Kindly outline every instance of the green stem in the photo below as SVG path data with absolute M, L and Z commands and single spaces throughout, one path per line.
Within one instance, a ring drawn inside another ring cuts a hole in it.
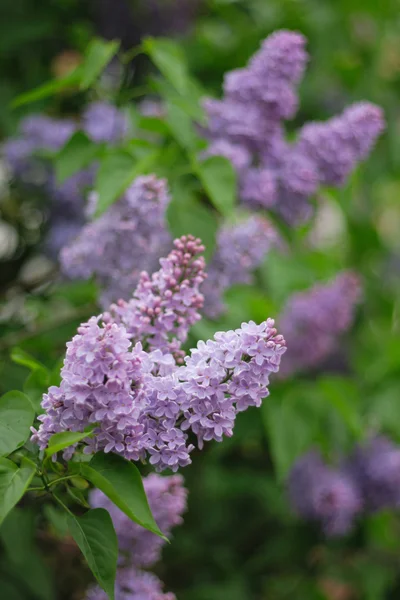
M 54 492 L 50 491 L 50 492 L 52 496 L 56 501 L 70 516 L 74 517 L 74 515 L 70 509 L 63 503 L 59 497 L 54 494 Z
M 53 480 L 48 483 L 48 487 L 50 487 L 54 485 L 56 485 L 61 482 L 67 480 L 74 478 L 77 475 L 67 475 L 69 476 L 64 476 L 60 478 Z

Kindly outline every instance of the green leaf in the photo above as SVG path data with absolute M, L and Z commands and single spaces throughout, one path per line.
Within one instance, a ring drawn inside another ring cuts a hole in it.
M 89 480 L 98 488 L 117 506 L 132 520 L 152 532 L 163 537 L 152 515 L 144 489 L 140 473 L 134 464 L 115 454 L 105 454 L 101 452 L 95 455 L 89 464 L 83 464 L 79 465 L 79 473 Z
M 44 514 L 51 526 L 57 536 L 62 539 L 65 538 L 68 532 L 67 513 L 63 510 L 61 510 L 51 504 L 45 504 L 43 507 Z
M 80 84 L 81 89 L 86 89 L 90 87 L 98 77 L 114 56 L 118 52 L 120 44 L 118 41 L 105 41 L 101 39 L 93 39 L 86 50 L 84 62 L 82 66 L 82 74 Z
M 90 508 L 90 506 L 87 501 L 85 497 L 81 491 L 77 489 L 67 486 L 67 491 L 69 495 L 73 500 L 76 503 L 84 507 L 85 508 Z
M 64 77 L 52 80 L 30 91 L 17 96 L 12 103 L 10 107 L 14 108 L 46 98 L 66 89 L 79 84 L 82 72 L 81 67 L 77 67 L 76 69 Z
M 49 386 L 50 380 L 49 374 L 39 369 L 38 369 L 30 373 L 24 383 L 23 390 L 28 397 L 36 413 L 39 414 L 43 412 L 43 409 L 41 407 L 41 403 L 43 395 L 47 390 Z
M 229 160 L 221 156 L 211 156 L 202 162 L 197 164 L 196 170 L 197 174 L 203 185 L 212 203 L 223 215 L 228 216 L 232 214 L 236 201 L 236 175 L 233 167 Z
M 46 367 L 32 356 L 28 353 L 18 347 L 14 347 L 11 351 L 11 354 L 10 354 L 12 361 L 16 363 L 26 367 L 33 371 L 38 370 L 42 370 L 47 371 Z
M 153 168 L 159 151 L 150 152 L 139 161 L 135 161 L 132 157 L 130 153 L 124 150 L 116 150 L 108 155 L 102 162 L 97 174 L 96 183 L 96 190 L 98 194 L 96 217 L 103 213 L 124 193 L 126 189 L 137 176 L 149 172 L 149 169 Z
M 28 487 L 34 475 L 35 471 L 34 466 L 27 462 L 23 459 L 20 467 L 8 459 L 0 458 L 0 525 L 9 512 L 19 501 Z
M 296 406 L 285 397 L 279 401 L 275 398 L 268 398 L 264 400 L 262 407 L 262 414 L 274 465 L 277 476 L 280 481 L 283 481 L 296 458 L 309 447 L 312 439 L 311 432 L 312 425 L 309 421 L 306 414 L 305 417 L 300 410 L 296 410 Z
M 170 230 L 174 238 L 184 235 L 191 234 L 201 239 L 206 249 L 204 254 L 207 261 L 210 260 L 214 252 L 216 244 L 216 236 L 218 229 L 218 217 L 215 211 L 211 208 L 204 205 L 191 190 L 186 188 L 181 185 L 173 187 L 173 198 L 168 207 L 167 212 L 167 218 Z
M 140 116 L 137 121 L 137 128 L 152 132 L 157 134 L 164 135 L 168 134 L 169 129 L 165 122 L 162 118 L 156 117 L 144 116 Z M 144 140 L 137 140 L 142 142 Z
M 199 139 L 193 126 L 191 118 L 181 108 L 174 104 L 168 102 L 167 107 L 167 114 L 166 121 L 173 136 L 182 147 L 189 150 L 193 150 L 197 147 Z
M 0 397 L 0 456 L 8 455 L 23 445 L 29 436 L 31 427 L 33 423 L 35 415 L 33 408 L 28 398 L 22 393 L 18 391 L 11 391 Z
M 49 440 L 48 446 L 46 450 L 46 455 L 50 456 L 74 444 L 79 442 L 88 437 L 89 437 L 95 426 L 89 427 L 91 428 L 86 428 L 84 432 L 74 432 L 68 431 L 54 434 Z
M 94 159 L 98 153 L 101 147 L 90 140 L 84 132 L 79 131 L 72 135 L 72 136 L 60 151 L 56 157 L 55 162 L 56 179 L 60 184 L 78 171 L 88 166 Z
M 178 44 L 169 39 L 161 38 L 156 39 L 149 37 L 143 43 L 144 52 L 148 54 L 159 70 L 170 83 L 174 86 L 178 93 L 183 94 L 187 93 L 189 86 L 189 79 L 186 61 L 183 53 Z
M 118 545 L 117 538 L 110 515 L 105 509 L 97 508 L 89 511 L 79 518 L 71 514 L 68 518 L 68 524 L 70 532 L 85 558 L 91 570 L 102 589 L 108 594 L 110 600 L 114 600 L 115 596 L 114 592 L 118 553 Z

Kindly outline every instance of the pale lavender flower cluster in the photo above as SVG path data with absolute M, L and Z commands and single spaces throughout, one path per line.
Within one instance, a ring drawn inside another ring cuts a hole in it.
M 234 225 L 226 225 L 219 230 L 217 241 L 217 248 L 209 266 L 207 278 L 202 288 L 205 299 L 204 314 L 211 318 L 217 318 L 225 309 L 223 294 L 228 288 L 236 284 L 249 284 L 253 281 L 252 272 L 261 264 L 271 247 L 280 244 L 278 234 L 266 218 L 259 216 L 252 216 Z
M 139 279 L 141 271 L 145 269 L 151 272 L 157 266 L 159 258 L 172 243 L 165 224 L 165 215 L 170 199 L 166 181 L 150 175 L 138 177 L 119 200 L 115 203 L 99 218 L 85 225 L 78 236 L 67 246 L 61 250 L 60 259 L 62 271 L 69 277 L 87 279 L 94 275 L 102 291 L 100 302 L 104 308 L 121 298 L 129 298 Z M 96 199 L 92 195 L 90 203 L 92 210 L 95 205 Z
M 235 70 L 226 74 L 223 87 L 224 95 L 222 100 L 205 100 L 204 105 L 209 118 L 208 132 L 211 142 L 205 155 L 221 155 L 231 160 L 239 175 L 241 201 L 257 209 L 264 208 L 276 211 L 291 225 L 310 219 L 313 210 L 310 200 L 321 184 L 342 185 L 359 161 L 366 158 L 384 127 L 382 109 L 367 102 L 352 105 L 339 116 L 323 123 L 308 123 L 299 131 L 295 142 L 289 143 L 285 138 L 283 121 L 294 116 L 298 106 L 297 87 L 303 75 L 307 60 L 305 48 L 306 40 L 301 34 L 282 30 L 274 33 L 265 40 L 260 49 L 251 59 L 245 68 Z
M 100 491 L 96 489 L 91 492 L 89 500 L 92 507 L 105 509 L 110 513 L 118 539 L 120 554 L 116 582 L 116 600 L 175 600 L 174 593 L 163 593 L 163 584 L 155 575 L 142 570 L 152 567 L 161 557 L 161 552 L 165 540 L 134 523 L 121 511 Z M 151 474 L 143 479 L 143 484 L 152 513 L 160 529 L 166 537 L 170 537 L 172 529 L 183 522 L 182 515 L 186 508 L 187 492 L 184 486 L 183 478 L 179 475 L 165 477 L 155 474 Z M 100 587 L 96 586 L 89 589 L 85 600 L 91 600 L 108 599 Z
M 348 270 L 339 274 L 331 281 L 326 284 L 315 284 L 311 289 L 297 293 L 290 297 L 279 320 L 280 327 L 288 343 L 288 350 L 280 376 L 284 378 L 289 377 L 298 372 L 305 371 L 316 367 L 338 347 L 340 336 L 348 330 L 353 320 L 355 309 L 361 298 L 361 282 L 358 275 Z
M 198 319 L 201 297 L 197 289 L 203 279 L 203 263 L 198 256 L 201 246 L 199 240 L 185 236 L 175 242 L 175 249 L 161 265 L 161 270 L 151 278 L 146 274 L 142 276 L 132 304 L 122 304 L 105 315 L 105 323 L 94 317 L 80 328 L 78 333 L 68 345 L 60 386 L 50 388 L 43 400 L 44 414 L 39 417 L 41 424 L 38 431 L 34 430 L 32 439 L 44 450 L 52 434 L 63 431 L 84 431 L 89 425 L 96 425 L 92 435 L 85 440 L 84 452 L 113 451 L 130 460 L 148 459 L 159 471 L 169 468 L 174 471 L 190 463 L 190 453 L 194 447 L 190 441 L 195 435 L 199 448 L 208 440 L 221 441 L 224 435 L 231 436 L 237 413 L 251 406 L 260 406 L 262 399 L 268 395 L 269 375 L 279 370 L 280 360 L 286 348 L 283 337 L 277 334 L 272 318 L 261 324 L 245 323 L 238 330 L 215 334 L 213 341 L 202 342 L 183 359 L 180 346 L 191 323 Z M 75 448 L 69 448 L 65 456 L 69 457 Z
M 167 257 L 160 259 L 161 269 L 150 277 L 147 271 L 142 271 L 135 291 L 130 301 L 121 300 L 116 304 L 112 304 L 109 312 L 103 316 L 102 320 L 122 324 L 133 339 L 141 340 L 147 351 L 161 350 L 163 354 L 173 354 L 176 362 L 182 362 L 183 353 L 180 348 L 186 340 L 190 327 L 201 318 L 199 312 L 203 305 L 204 298 L 199 289 L 206 277 L 204 259 L 200 254 L 205 250 L 201 243 L 190 235 L 174 241 L 174 248 Z
M 299 458 L 293 466 L 288 479 L 288 489 L 290 502 L 294 511 L 305 520 L 317 522 L 321 525 L 326 535 L 331 536 L 343 535 L 352 529 L 356 517 L 363 512 L 370 513 L 385 509 L 398 509 L 400 505 L 400 448 L 384 436 L 370 439 L 365 443 L 356 447 L 350 456 L 336 469 L 326 465 L 319 453 L 312 451 Z
M 131 565 L 137 568 L 148 568 L 154 565 L 160 559 L 162 548 L 166 542 L 163 538 L 145 529 L 131 520 L 104 495 L 100 490 L 94 489 L 90 495 L 90 505 L 95 508 L 104 508 L 110 513 L 118 539 L 121 556 L 119 562 L 121 566 Z M 153 473 L 143 479 L 143 484 L 152 514 L 159 528 L 166 537 L 170 538 L 172 529 L 183 522 L 182 515 L 186 508 L 187 492 L 181 475 L 175 475 L 166 477 Z
M 355 519 L 360 513 L 363 507 L 363 499 L 357 484 L 349 474 L 343 469 L 335 469 L 325 464 L 321 456 L 315 452 L 310 452 L 299 459 L 292 468 L 288 482 L 289 499 L 295 512 L 305 520 L 319 523 L 327 536 L 342 536 L 352 529 Z

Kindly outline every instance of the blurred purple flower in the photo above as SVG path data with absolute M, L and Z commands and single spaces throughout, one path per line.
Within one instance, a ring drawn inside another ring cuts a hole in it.
M 279 320 L 280 326 L 288 344 L 288 350 L 280 376 L 286 378 L 298 372 L 313 368 L 329 356 L 338 345 L 340 336 L 348 330 L 353 320 L 355 308 L 360 301 L 361 295 L 361 283 L 359 278 L 356 274 L 349 271 L 345 271 L 336 276 L 333 280 L 326 284 L 317 284 L 308 290 L 294 294 L 288 301 Z

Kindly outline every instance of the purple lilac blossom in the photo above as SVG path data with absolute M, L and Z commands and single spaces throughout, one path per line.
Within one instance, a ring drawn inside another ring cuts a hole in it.
M 110 307 L 110 312 L 104 315 L 104 319 L 123 325 L 134 340 L 142 340 L 146 351 L 159 350 L 166 354 L 173 354 L 178 362 L 182 362 L 181 344 L 186 341 L 190 327 L 201 318 L 199 312 L 203 305 L 204 298 L 199 289 L 205 278 L 205 260 L 200 254 L 205 250 L 200 241 L 191 236 L 184 236 L 174 242 L 174 248 L 166 258 L 160 260 L 161 269 L 151 276 L 145 271 L 140 274 L 140 278 L 132 298 L 128 301 L 121 300 Z
M 116 107 L 111 104 L 104 102 L 96 102 L 89 105 L 83 113 L 82 122 L 82 126 L 89 138 L 96 142 L 102 142 L 115 143 L 125 138 L 128 132 L 128 121 L 125 115 Z
M 108 307 L 111 302 L 130 297 L 139 279 L 140 274 L 143 269 L 151 271 L 156 267 L 159 258 L 170 244 L 170 237 L 165 226 L 165 215 L 170 199 L 166 182 L 151 175 L 138 177 L 126 191 L 123 197 L 109 208 L 102 216 L 86 225 L 75 240 L 61 251 L 60 258 L 62 271 L 69 277 L 86 279 L 94 275 L 102 290 L 100 302 L 103 307 Z M 95 200 L 89 202 L 92 211 Z
M 361 283 L 359 278 L 354 272 L 344 271 L 326 284 L 317 284 L 308 290 L 294 294 L 288 301 L 279 320 L 280 326 L 287 342 L 289 349 L 279 376 L 283 378 L 289 377 L 296 373 L 314 368 L 331 354 L 338 345 L 340 336 L 348 330 L 353 320 L 355 309 L 361 298 Z
M 207 278 L 202 287 L 205 300 L 204 311 L 205 315 L 211 318 L 216 318 L 224 311 L 223 294 L 231 286 L 237 284 L 248 284 L 252 282 L 252 271 L 260 265 L 271 247 L 279 244 L 279 237 L 268 220 L 260 216 L 253 216 L 235 225 L 227 225 L 221 229 L 218 235 L 216 251 L 209 266 Z
M 342 185 L 359 162 L 367 157 L 384 128 L 383 110 L 365 101 L 352 105 L 339 116 L 324 123 L 311 123 L 304 126 L 293 143 L 286 142 L 283 127 L 283 121 L 293 117 L 298 105 L 297 88 L 306 66 L 305 38 L 301 34 L 287 31 L 278 31 L 268 37 L 246 67 L 227 73 L 224 80 L 224 95 L 221 100 L 207 99 L 203 103 L 208 116 L 208 136 L 211 144 L 205 154 L 220 154 L 230 159 L 237 170 L 239 177 L 241 201 L 255 208 L 267 208 L 279 213 L 289 224 L 294 225 L 308 220 L 314 211 L 310 200 L 322 184 Z M 246 158 L 247 166 L 242 158 L 246 151 L 251 159 Z
M 106 323 L 102 323 L 101 316 L 92 318 L 80 327 L 76 336 L 68 343 L 60 387 L 52 386 L 44 396 L 42 406 L 45 412 L 38 417 L 41 423 L 37 432 L 34 428 L 32 439 L 44 450 L 52 434 L 63 431 L 84 431 L 86 427 L 96 425 L 91 438 L 84 441 L 84 452 L 112 451 L 134 461 L 147 459 L 159 471 L 169 468 L 173 471 L 190 463 L 190 453 L 194 447 L 189 441 L 190 430 L 196 437 L 199 448 L 208 440 L 222 441 L 224 435 L 231 436 L 237 413 L 251 406 L 260 406 L 262 399 L 268 395 L 269 375 L 279 370 L 281 357 L 286 350 L 284 337 L 277 334 L 272 318 L 261 324 L 243 323 L 240 329 L 216 334 L 213 340 L 202 342 L 182 360 L 179 344 L 182 335 L 197 316 L 199 297 L 197 290 L 203 265 L 196 257 L 200 242 L 185 236 L 175 242 L 175 249 L 166 260 L 161 260 L 161 272 L 152 278 L 144 274 L 133 298 L 140 298 L 143 288 L 156 303 L 155 310 L 146 318 L 146 306 L 138 305 L 138 319 L 132 332 L 126 329 L 119 314 L 116 322 L 112 322 L 113 311 L 107 315 Z M 164 334 L 159 335 L 159 326 L 162 332 L 179 331 L 173 338 L 174 356 Z M 64 457 L 70 458 L 75 449 L 71 447 L 64 452 Z M 153 316 L 157 317 L 155 331 L 149 328 Z M 177 272 L 185 274 L 185 279 L 176 281 Z M 195 283 L 191 286 L 188 272 Z M 176 323 L 172 320 L 175 310 Z
M 349 107 L 339 116 L 324 122 L 318 122 L 307 124 L 300 130 L 296 149 L 303 155 L 308 157 L 315 164 L 319 177 L 320 183 L 339 186 L 343 184 L 354 169 L 358 162 L 366 158 L 373 147 L 377 138 L 382 132 L 384 128 L 382 110 L 375 105 L 365 102 L 360 102 Z
M 357 481 L 359 486 L 362 491 L 365 502 L 365 506 L 368 511 L 374 511 L 386 508 L 398 508 L 400 505 L 400 449 L 388 439 L 384 437 L 376 437 L 355 449 L 347 464 L 348 470 Z
M 176 600 L 176 596 L 170 592 L 167 593 L 163 591 L 163 584 L 156 575 L 131 567 L 128 568 L 118 569 L 115 588 L 115 600 Z M 109 596 L 98 586 L 93 586 L 86 592 L 85 600 L 108 600 Z
M 95 508 L 104 508 L 110 513 L 118 539 L 119 547 L 121 553 L 120 564 L 125 566 L 131 565 L 137 568 L 148 568 L 155 564 L 160 558 L 162 548 L 166 542 L 162 538 L 138 525 L 131 520 L 99 490 L 95 489 L 90 494 L 90 505 Z M 152 514 L 163 534 L 169 538 L 173 528 L 183 522 L 182 515 L 186 508 L 187 495 L 182 476 L 176 475 L 164 477 L 154 473 L 143 478 L 143 484 Z
M 346 471 L 333 469 L 325 464 L 320 455 L 314 452 L 310 452 L 299 459 L 293 466 L 288 479 L 288 489 L 290 502 L 295 512 L 304 519 L 319 523 L 327 536 L 337 536 L 344 535 L 352 529 L 355 519 L 362 509 L 362 496 L 356 482 Z

